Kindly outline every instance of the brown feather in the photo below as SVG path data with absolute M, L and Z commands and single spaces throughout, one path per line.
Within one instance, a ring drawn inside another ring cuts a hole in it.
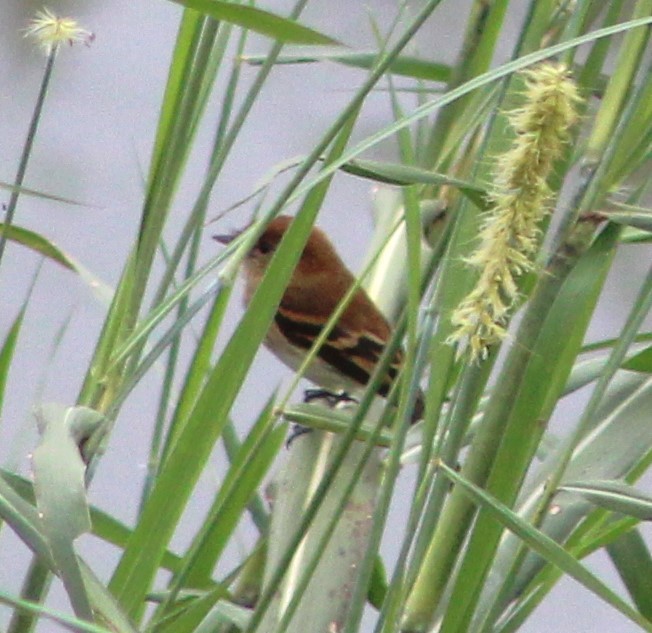
M 308 350 L 322 331 L 322 327 L 355 282 L 355 278 L 338 255 L 326 235 L 319 228 L 313 228 L 300 259 L 281 300 L 275 320 L 275 335 L 269 334 L 266 343 L 274 353 L 291 366 L 296 364 L 295 354 L 285 353 L 278 349 L 279 335 L 292 347 Z M 318 357 L 328 366 L 359 385 L 366 385 L 391 335 L 391 327 L 362 287 L 356 292 L 317 353 Z M 263 276 L 268 263 L 292 220 L 290 216 L 279 216 L 270 223 L 245 261 L 246 282 L 245 299 L 247 304 Z M 399 373 L 403 355 L 398 351 L 378 392 L 387 397 L 393 381 Z M 417 409 L 421 412 L 422 404 L 417 403 Z

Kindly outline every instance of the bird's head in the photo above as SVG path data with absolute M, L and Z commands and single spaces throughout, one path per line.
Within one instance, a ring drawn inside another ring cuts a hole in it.
M 309 236 L 300 259 L 295 270 L 291 283 L 301 283 L 321 274 L 326 270 L 338 270 L 343 264 L 325 234 L 319 228 L 313 228 Z M 294 218 L 290 216 L 283 216 L 275 217 L 268 225 L 244 260 L 245 274 L 258 280 L 262 277 L 279 244 Z M 239 231 L 228 235 L 215 235 L 214 239 L 223 244 L 228 244 L 243 231 Z

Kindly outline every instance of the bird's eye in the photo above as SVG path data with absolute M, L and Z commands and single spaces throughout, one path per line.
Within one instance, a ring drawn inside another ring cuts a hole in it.
M 272 251 L 273 247 L 272 243 L 266 240 L 260 240 L 258 244 L 258 249 L 262 254 L 266 254 Z

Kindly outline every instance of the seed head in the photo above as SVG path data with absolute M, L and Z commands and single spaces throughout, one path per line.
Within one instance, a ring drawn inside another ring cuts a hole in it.
M 453 313 L 452 322 L 456 329 L 450 338 L 451 343 L 466 339 L 473 360 L 486 357 L 490 346 L 499 342 L 506 336 L 506 328 L 511 311 L 519 296 L 517 280 L 522 274 L 534 270 L 534 261 L 540 245 L 541 222 L 550 212 L 551 192 L 547 181 L 570 136 L 570 129 L 577 119 L 576 106 L 582 100 L 564 65 L 546 62 L 525 72 L 524 104 L 506 115 L 516 137 L 510 149 L 497 158 L 493 182 L 489 195 L 492 205 L 480 230 L 480 246 L 466 261 L 480 272 L 476 285 Z
M 88 46 L 94 39 L 94 33 L 80 27 L 76 21 L 67 17 L 58 17 L 48 9 L 38 11 L 25 30 L 25 37 L 33 37 L 48 56 L 57 51 L 61 43 L 66 43 L 71 46 L 76 43 L 82 43 Z

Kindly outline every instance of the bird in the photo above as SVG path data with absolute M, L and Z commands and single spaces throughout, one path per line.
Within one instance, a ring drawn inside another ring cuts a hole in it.
M 335 310 L 356 281 L 354 274 L 347 268 L 328 237 L 320 228 L 313 227 L 279 304 L 273 321 L 264 340 L 265 346 L 288 367 L 295 371 L 300 368 L 308 352 Z M 326 392 L 333 394 L 341 393 L 346 397 L 364 389 L 392 334 L 392 327 L 362 287 L 356 290 L 303 376 Z M 293 220 L 292 216 L 280 215 L 270 222 L 243 261 L 245 287 L 243 300 L 246 308 L 259 285 L 276 249 Z M 387 397 L 403 363 L 403 350 L 397 350 L 378 390 L 379 395 Z M 419 392 L 412 416 L 413 421 L 420 419 L 423 413 L 423 396 Z M 239 231 L 226 235 L 213 235 L 215 240 L 222 244 L 228 244 L 243 231 Z

